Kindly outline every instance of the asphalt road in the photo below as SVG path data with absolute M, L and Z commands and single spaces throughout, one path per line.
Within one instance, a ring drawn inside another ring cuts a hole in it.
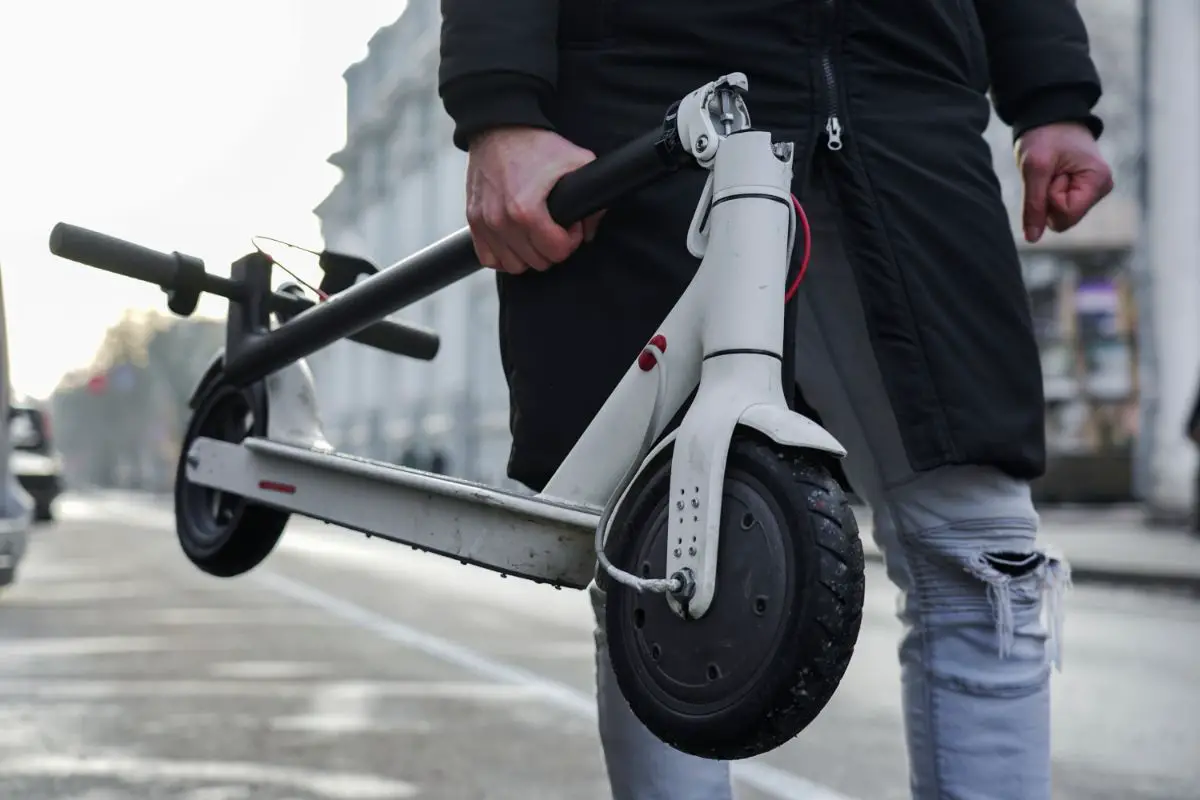
M 277 552 L 253 574 L 229 582 L 209 578 L 192 569 L 179 552 L 164 511 L 121 503 L 66 499 L 59 523 L 39 530 L 17 584 L 0 597 L 0 799 L 15 800 L 601 800 L 607 796 L 589 699 L 592 677 L 589 614 L 583 594 L 527 584 L 311 523 L 295 523 Z M 1056 797 L 1072 800 L 1187 800 L 1200 797 L 1200 603 L 1181 598 L 1082 586 L 1072 596 L 1067 624 L 1066 672 L 1056 680 Z M 877 568 L 872 574 L 861 644 L 843 687 L 823 716 L 797 742 L 739 768 L 742 800 L 903 800 L 907 795 L 897 693 L 894 598 Z

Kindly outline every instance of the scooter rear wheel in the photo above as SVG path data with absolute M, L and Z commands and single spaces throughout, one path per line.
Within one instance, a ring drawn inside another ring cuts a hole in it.
M 699 620 L 683 619 L 672 611 L 663 595 L 637 592 L 607 579 L 606 623 L 611 661 L 619 685 L 634 714 L 660 739 L 683 752 L 711 759 L 736 760 L 768 752 L 796 736 L 814 720 L 830 700 L 846 670 L 859 634 L 864 596 L 864 558 L 855 520 L 839 484 L 811 453 L 789 449 L 739 431 L 731 444 L 724 487 L 716 589 L 711 607 Z M 630 491 L 610 530 L 606 551 L 615 566 L 639 576 L 662 575 L 666 559 L 670 454 L 669 448 Z
M 288 513 L 252 502 L 243 497 L 191 483 L 187 477 L 188 452 L 193 441 L 202 437 L 238 443 L 249 436 L 265 436 L 267 429 L 267 403 L 265 390 L 260 383 L 241 390 L 218 378 L 208 384 L 196 405 L 184 439 L 178 463 L 174 493 L 177 536 L 184 553 L 193 564 L 206 573 L 219 577 L 233 577 L 249 571 L 263 561 L 276 545 L 289 519 Z

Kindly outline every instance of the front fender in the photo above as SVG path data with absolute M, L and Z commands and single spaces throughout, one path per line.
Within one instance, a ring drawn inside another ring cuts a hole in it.
M 799 413 L 782 406 L 768 403 L 763 403 L 750 406 L 744 410 L 737 422 L 761 433 L 769 439 L 783 446 L 823 451 L 840 459 L 846 455 L 846 449 L 835 437 L 814 421 Z

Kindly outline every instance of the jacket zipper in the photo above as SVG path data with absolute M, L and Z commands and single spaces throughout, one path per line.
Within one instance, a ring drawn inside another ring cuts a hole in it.
M 842 136 L 843 130 L 838 111 L 838 94 L 837 79 L 831 54 L 832 44 L 827 44 L 822 52 L 821 61 L 821 67 L 825 83 L 827 116 L 825 127 L 827 149 L 831 151 L 840 151 L 843 146 Z M 823 0 L 826 9 L 831 23 L 835 17 L 837 0 Z

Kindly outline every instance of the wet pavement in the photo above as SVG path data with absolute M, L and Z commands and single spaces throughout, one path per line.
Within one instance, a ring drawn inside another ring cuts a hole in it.
M 295 522 L 267 564 L 244 578 L 222 581 L 199 574 L 179 553 L 165 509 L 129 502 L 64 498 L 60 523 L 37 530 L 16 584 L 0 596 L 0 798 L 18 800 L 444 800 L 603 800 L 607 795 L 589 695 L 592 677 L 589 612 L 584 594 L 528 584 L 313 523 Z M 1195 598 L 1084 585 L 1071 596 L 1066 632 L 1066 672 L 1056 679 L 1056 796 L 1065 800 L 1191 800 L 1200 797 L 1200 608 Z M 863 635 L 849 674 L 827 712 L 800 738 L 770 755 L 739 765 L 739 799 L 902 800 L 908 797 L 897 689 L 895 600 L 878 567 L 871 565 Z

